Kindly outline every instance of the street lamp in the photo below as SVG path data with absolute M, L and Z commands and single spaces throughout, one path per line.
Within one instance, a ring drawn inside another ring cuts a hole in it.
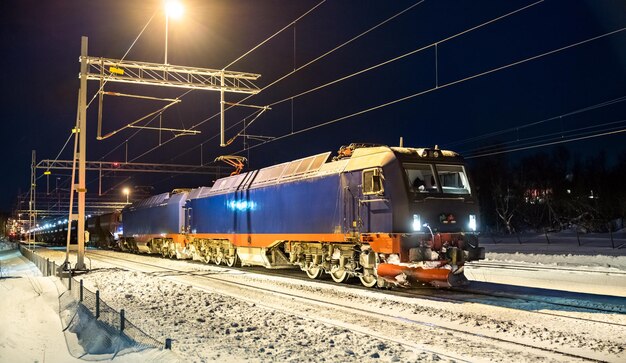
M 183 13 L 183 6 L 179 1 L 175 0 L 166 0 L 165 3 L 165 51 L 164 64 L 168 64 L 168 60 L 167 56 L 168 50 L 168 34 L 169 18 L 171 17 L 175 19 L 179 19 Z
M 126 186 L 123 190 L 123 194 L 126 195 L 126 203 L 129 204 L 129 199 L 130 189 L 127 187 Z

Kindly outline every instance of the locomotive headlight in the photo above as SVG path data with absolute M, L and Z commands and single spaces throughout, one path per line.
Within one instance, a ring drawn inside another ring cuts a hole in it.
M 422 226 L 421 222 L 421 218 L 419 214 L 414 214 L 413 217 L 413 224 L 412 222 L 413 230 L 416 231 L 420 231 Z
M 469 217 L 469 225 L 468 225 L 470 230 L 472 231 L 476 231 L 477 226 L 476 223 L 476 215 L 472 214 L 470 214 Z

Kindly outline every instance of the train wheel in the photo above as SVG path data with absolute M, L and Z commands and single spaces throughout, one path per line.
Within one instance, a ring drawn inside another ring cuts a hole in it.
M 333 280 L 338 283 L 342 283 L 348 280 L 350 276 L 346 270 L 344 269 L 338 269 L 336 270 L 331 272 L 330 274 Z
M 224 261 L 227 267 L 233 267 L 237 265 L 238 263 L 238 257 L 236 253 L 231 257 L 225 257 Z
M 362 284 L 366 287 L 370 288 L 376 286 L 378 281 L 377 277 L 373 275 L 368 275 L 364 276 L 361 276 L 359 277 Z
M 216 265 L 221 265 L 223 260 L 223 255 L 220 253 L 218 253 L 214 256 L 213 261 Z
M 312 279 L 318 279 L 322 276 L 323 272 L 323 270 L 321 267 L 317 266 L 313 267 L 310 267 L 307 269 L 305 271 L 308 277 Z

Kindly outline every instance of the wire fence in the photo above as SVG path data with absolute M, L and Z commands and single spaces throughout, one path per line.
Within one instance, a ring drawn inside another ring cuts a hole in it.
M 126 318 L 124 309 L 116 310 L 111 307 L 101 299 L 99 289 L 94 292 L 84 287 L 83 280 L 78 280 L 76 276 L 72 276 L 71 271 L 66 271 L 63 265 L 58 265 L 54 262 L 37 254 L 33 251 L 20 245 L 20 250 L 23 256 L 30 260 L 41 272 L 45 276 L 57 276 L 67 289 L 63 294 L 71 296 L 73 300 L 86 309 L 97 321 L 101 322 L 100 326 L 112 333 L 121 335 L 122 339 L 126 339 L 135 343 L 134 347 L 139 349 L 150 348 L 162 348 L 171 349 L 172 340 L 168 338 L 164 343 L 159 341 L 144 332 Z

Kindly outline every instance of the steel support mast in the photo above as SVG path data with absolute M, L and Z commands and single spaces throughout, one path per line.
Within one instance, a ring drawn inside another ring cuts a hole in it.
M 163 64 L 92 57 L 88 57 L 88 39 L 85 35 L 81 39 L 80 74 L 80 81 L 77 122 L 77 131 L 78 148 L 75 148 L 73 174 L 75 170 L 75 161 L 78 160 L 78 184 L 74 184 L 74 175 L 72 179 L 70 197 L 69 224 L 73 220 L 78 220 L 77 227 L 78 255 L 75 269 L 80 270 L 85 270 L 84 258 L 85 246 L 85 204 L 86 182 L 86 144 L 87 130 L 86 126 L 87 108 L 87 80 L 100 80 L 99 94 L 105 94 L 103 87 L 105 83 L 111 82 L 203 90 L 220 91 L 221 128 L 221 146 L 225 146 L 224 139 L 224 92 L 251 94 L 255 94 L 261 91 L 254 83 L 260 76 L 259 74 L 171 65 L 167 61 Z M 73 214 L 72 199 L 75 190 L 78 194 L 78 214 Z M 101 99 L 99 103 L 98 137 L 100 138 L 101 126 L 101 110 L 102 104 Z M 68 225 L 68 254 L 71 227 Z M 185 133 L 196 133 L 192 130 L 178 130 Z M 127 126 L 134 126 L 134 123 Z
M 32 149 L 31 175 L 30 191 L 29 208 L 29 228 L 28 241 L 29 245 L 36 242 L 35 228 L 36 226 L 36 170 L 36 151 Z
M 86 183 L 86 144 L 87 130 L 86 126 L 87 106 L 87 68 L 88 38 L 84 35 L 81 39 L 81 56 L 80 77 L 79 100 L 79 111 L 78 136 L 79 140 L 78 157 L 79 164 L 78 177 L 78 185 L 76 189 L 78 197 L 77 234 L 78 247 L 76 264 L 75 269 L 82 270 L 86 269 L 84 262 L 85 244 L 85 205 Z

